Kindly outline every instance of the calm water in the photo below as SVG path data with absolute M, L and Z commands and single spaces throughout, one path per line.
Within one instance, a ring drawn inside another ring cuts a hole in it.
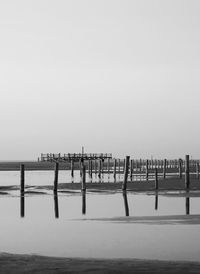
M 0 195 L 0 232 L 1 252 L 22 253 L 35 253 L 44 255 L 78 257 L 117 258 L 134 258 L 184 260 L 193 260 L 200 261 L 199 253 L 200 251 L 200 225 L 188 225 L 179 224 L 157 225 L 145 223 L 125 223 L 106 221 L 99 221 L 94 219 L 103 218 L 123 217 L 128 219 L 132 217 L 143 216 L 156 216 L 196 214 L 200 214 L 200 197 L 190 198 L 189 203 L 187 199 L 183 197 L 174 197 L 129 193 L 125 196 L 121 193 L 101 193 L 87 192 L 85 196 L 78 192 L 73 194 L 59 193 L 57 197 L 51 194 L 51 190 L 48 195 L 33 195 L 27 194 L 23 200 L 20 196 L 18 192 L 9 191 L 10 195 Z M 34 172 L 27 172 L 26 179 L 29 185 L 41 185 L 50 184 L 53 179 L 53 172 Z M 19 176 L 18 172 L 0 172 L 0 179 L 1 185 L 16 185 L 19 180 Z M 70 175 L 65 172 L 60 172 L 60 182 L 66 182 L 67 177 L 71 181 Z

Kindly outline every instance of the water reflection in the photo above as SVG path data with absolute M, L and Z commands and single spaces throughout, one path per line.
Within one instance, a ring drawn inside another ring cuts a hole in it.
M 70 218 L 80 217 L 87 214 L 87 217 L 121 216 L 151 216 L 174 215 L 182 215 L 199 214 L 198 206 L 200 203 L 200 199 L 189 197 L 189 193 L 183 193 L 183 196 L 179 196 L 173 193 L 164 195 L 156 191 L 150 195 L 137 194 L 124 191 L 121 193 L 114 194 L 104 193 L 89 192 L 86 198 L 86 191 L 84 191 L 66 194 L 54 192 L 53 199 L 51 197 L 51 203 L 54 202 L 54 212 L 55 218 L 59 218 L 59 208 L 73 208 L 70 212 L 64 209 L 64 214 L 72 216 Z M 30 201 L 34 201 L 37 203 L 37 198 L 32 195 L 26 194 L 27 198 L 22 193 L 20 196 L 20 214 L 21 218 L 25 218 L 25 198 L 28 199 L 26 205 L 29 212 L 33 210 L 34 205 L 30 206 Z M 41 199 L 41 205 L 47 203 L 45 197 L 40 195 Z M 191 211 L 190 204 L 190 198 L 194 202 Z M 88 201 L 89 206 L 89 211 L 85 208 Z
M 85 215 L 86 213 L 86 191 L 84 190 L 82 190 L 82 214 Z
M 186 204 L 186 215 L 189 215 L 190 213 L 190 198 L 188 197 L 186 197 L 186 202 L 185 200 Z
M 155 195 L 155 210 L 158 210 L 158 192 L 156 192 Z
M 20 197 L 20 216 L 23 218 L 25 215 L 25 196 L 21 194 Z
M 123 191 L 123 195 L 125 210 L 125 215 L 128 216 L 129 216 L 129 208 L 128 204 L 127 195 L 126 191 Z
M 56 191 L 54 194 L 54 206 L 55 218 L 59 218 L 59 213 L 58 200 L 58 196 Z

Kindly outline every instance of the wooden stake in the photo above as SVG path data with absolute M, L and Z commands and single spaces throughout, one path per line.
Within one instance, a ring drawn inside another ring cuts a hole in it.
M 58 197 L 57 192 L 55 192 L 54 197 L 54 206 L 55 218 L 59 218 L 59 212 L 58 201 Z
M 57 192 L 58 180 L 58 174 L 59 168 L 59 164 L 60 163 L 56 162 L 54 168 L 54 192 Z
M 82 189 L 84 192 L 86 189 L 86 172 L 84 163 L 82 163 L 82 175 L 81 179 Z
M 199 179 L 199 163 L 197 161 L 196 166 L 196 178 Z
M 189 174 L 190 172 L 189 167 L 189 155 L 186 155 L 185 158 L 185 185 L 186 189 L 189 189 L 190 187 L 190 179 Z
M 179 177 L 181 180 L 182 176 L 182 159 L 179 159 L 178 165 L 179 167 Z
M 113 173 L 114 181 L 116 181 L 116 167 L 117 161 L 118 160 L 114 159 L 113 168 Z
M 156 167 L 155 170 L 155 189 L 158 190 L 158 171 Z
M 84 190 L 82 190 L 82 214 L 86 214 L 86 191 Z
M 126 190 L 127 186 L 127 181 L 129 169 L 129 166 L 130 156 L 126 156 L 125 163 L 124 178 L 122 186 L 122 190 Z
M 23 196 L 24 192 L 25 178 L 25 173 L 24 164 L 21 164 L 20 167 L 20 187 L 21 193 Z
M 74 160 L 71 160 L 71 177 L 74 178 Z
M 167 178 L 166 177 L 166 167 L 167 161 L 168 160 L 164 159 L 163 164 L 163 179 Z
M 148 172 L 149 171 L 148 164 L 148 160 L 146 160 L 146 179 L 147 181 L 149 176 L 147 175 L 149 175 Z

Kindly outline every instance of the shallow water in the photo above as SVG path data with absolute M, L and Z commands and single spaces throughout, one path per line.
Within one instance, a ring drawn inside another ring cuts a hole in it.
M 200 198 L 196 197 L 188 199 L 183 197 L 172 197 L 161 195 L 157 196 L 155 195 L 137 194 L 132 192 L 125 195 L 121 193 L 99 193 L 87 192 L 85 196 L 79 192 L 73 194 L 59 193 L 57 197 L 51 194 L 47 195 L 34 195 L 26 194 L 25 198 L 18 196 L 0 196 L 0 215 L 1 219 L 0 228 L 0 232 L 1 252 L 22 253 L 35 253 L 44 255 L 74 257 L 119 258 L 161 259 L 166 260 L 192 260 L 200 261 L 199 255 L 200 249 L 200 225 L 183 224 L 179 225 L 174 224 L 164 225 L 141 223 L 124 223 L 108 221 L 98 221 L 98 218 L 124 217 L 128 219 L 134 216 L 158 216 L 194 214 L 200 214 Z

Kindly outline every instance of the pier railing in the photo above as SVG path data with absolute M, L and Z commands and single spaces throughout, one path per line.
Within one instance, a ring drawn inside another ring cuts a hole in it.
M 63 162 L 61 161 L 79 161 L 80 159 L 87 160 L 105 159 L 112 159 L 112 154 L 110 153 L 105 153 L 107 154 L 101 153 L 90 153 L 86 154 L 78 153 L 69 153 L 61 155 L 60 153 L 56 154 L 51 153 L 43 154 L 42 152 L 40 159 L 40 161 L 45 162 L 43 161 L 48 161 L 52 162 L 57 161 Z

